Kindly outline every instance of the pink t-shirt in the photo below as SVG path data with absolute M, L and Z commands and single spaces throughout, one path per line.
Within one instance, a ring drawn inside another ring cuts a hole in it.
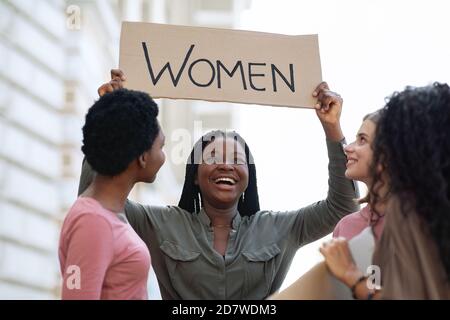
M 147 299 L 147 282 L 149 269 L 151 264 L 150 255 L 147 247 L 127 222 L 116 214 L 104 208 L 95 199 L 86 197 L 79 197 L 69 211 L 64 221 L 61 232 L 59 247 L 59 259 L 63 279 L 62 290 L 62 299 Z
M 371 214 L 370 209 L 368 205 L 367 205 L 359 211 L 353 213 L 346 216 L 339 221 L 335 228 L 333 232 L 333 237 L 343 237 L 349 240 L 362 232 L 366 228 L 370 225 L 370 218 Z M 384 216 L 381 216 L 374 226 L 373 230 L 375 234 L 375 238 L 379 239 L 383 230 L 384 224 Z

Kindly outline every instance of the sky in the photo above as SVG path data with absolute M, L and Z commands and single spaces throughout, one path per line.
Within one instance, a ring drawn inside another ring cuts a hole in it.
M 323 78 L 344 100 L 341 124 L 348 142 L 352 141 L 362 121 L 363 116 L 383 106 L 386 98 L 394 92 L 403 90 L 407 85 L 418 86 L 427 85 L 435 81 L 450 82 L 450 21 L 448 17 L 450 2 L 443 0 L 418 1 L 414 0 L 377 1 L 359 0 L 271 1 L 253 0 L 249 9 L 243 12 L 238 29 L 260 31 L 293 35 L 318 34 Z M 314 110 L 264 106 L 240 105 L 236 107 L 238 130 L 247 141 L 254 155 L 257 171 L 261 208 L 279 211 L 297 209 L 326 197 L 328 176 L 327 167 L 328 162 L 324 134 Z M 322 259 L 317 247 L 323 242 L 323 239 L 299 249 L 282 289 L 291 283 Z M 362 195 L 365 191 L 364 185 L 360 185 Z

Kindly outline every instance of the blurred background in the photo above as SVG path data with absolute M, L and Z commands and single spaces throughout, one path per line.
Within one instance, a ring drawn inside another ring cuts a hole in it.
M 253 0 L 70 0 L 0 0 L 0 299 L 59 299 L 61 282 L 57 252 L 61 224 L 68 209 L 76 198 L 82 158 L 81 147 L 81 129 L 86 111 L 97 98 L 97 87 L 109 80 L 109 70 L 118 66 L 119 42 L 121 21 L 137 21 L 251 30 L 295 35 L 319 33 L 323 79 L 344 98 L 342 125 L 348 142 L 352 141 L 364 115 L 383 106 L 385 97 L 407 85 L 422 86 L 435 81 L 450 82 L 450 5 L 444 0 L 417 1 L 413 0 L 379 1 L 361 0 L 279 0 L 275 1 Z M 324 134 L 313 110 L 164 99 L 159 101 L 160 119 L 166 135 L 166 161 L 154 185 L 136 185 L 131 198 L 143 203 L 156 205 L 177 204 L 184 176 L 184 164 L 174 160 L 179 156 L 174 148 L 178 141 L 180 129 L 187 130 L 194 141 L 204 132 L 214 128 L 236 130 L 247 140 L 254 155 L 257 171 L 261 205 L 262 209 L 281 210 L 296 209 L 327 197 L 327 155 Z M 323 239 L 299 249 L 283 286 L 287 286 L 321 259 L 318 248 Z M 160 299 L 156 280 L 153 273 L 149 282 L 150 299 Z

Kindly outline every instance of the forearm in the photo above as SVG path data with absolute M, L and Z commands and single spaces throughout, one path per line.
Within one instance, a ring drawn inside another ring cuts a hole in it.
M 337 124 L 327 124 L 323 123 L 322 126 L 324 130 L 327 140 L 335 142 L 339 142 L 343 140 L 344 136 L 339 122 L 335 123 Z
M 315 203 L 299 210 L 295 216 L 296 221 L 293 226 L 293 232 L 299 245 L 303 245 L 316 240 L 332 232 L 334 228 L 340 219 L 349 213 L 357 211 L 358 206 L 354 199 L 357 198 L 356 187 L 352 180 L 345 179 L 345 166 L 346 158 L 341 143 L 327 140 L 327 145 L 329 161 L 328 172 L 329 170 L 328 190 L 328 194 L 326 199 Z
M 339 219 L 347 214 L 358 210 L 358 204 L 354 201 L 358 196 L 358 192 L 357 187 L 353 180 L 348 179 L 345 177 L 346 165 L 346 157 L 344 153 L 342 143 L 343 138 L 338 142 L 327 139 L 327 146 L 329 161 L 328 169 L 329 173 L 327 203 L 330 213 L 336 215 Z

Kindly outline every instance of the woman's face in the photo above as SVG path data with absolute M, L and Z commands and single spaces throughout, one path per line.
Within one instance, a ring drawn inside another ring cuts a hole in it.
M 145 152 L 144 152 L 142 161 L 145 161 L 145 165 L 142 169 L 142 177 L 140 181 L 151 183 L 156 179 L 157 173 L 165 161 L 165 154 L 163 150 L 164 145 L 165 141 L 165 137 L 161 128 L 158 134 L 153 143 L 151 148 Z
M 374 137 L 376 126 L 374 122 L 370 120 L 365 120 L 362 124 L 357 134 L 355 141 L 345 147 L 344 151 L 347 157 L 347 161 L 345 174 L 346 178 L 360 181 L 370 185 L 371 180 L 370 175 L 370 168 L 373 158 L 373 152 L 371 147 Z
M 245 191 L 248 185 L 248 168 L 244 149 L 240 143 L 231 138 L 217 138 L 206 146 L 203 152 L 203 161 L 199 165 L 195 183 L 199 186 L 203 200 L 208 202 L 212 206 L 219 209 L 226 209 L 235 205 L 244 191 Z

